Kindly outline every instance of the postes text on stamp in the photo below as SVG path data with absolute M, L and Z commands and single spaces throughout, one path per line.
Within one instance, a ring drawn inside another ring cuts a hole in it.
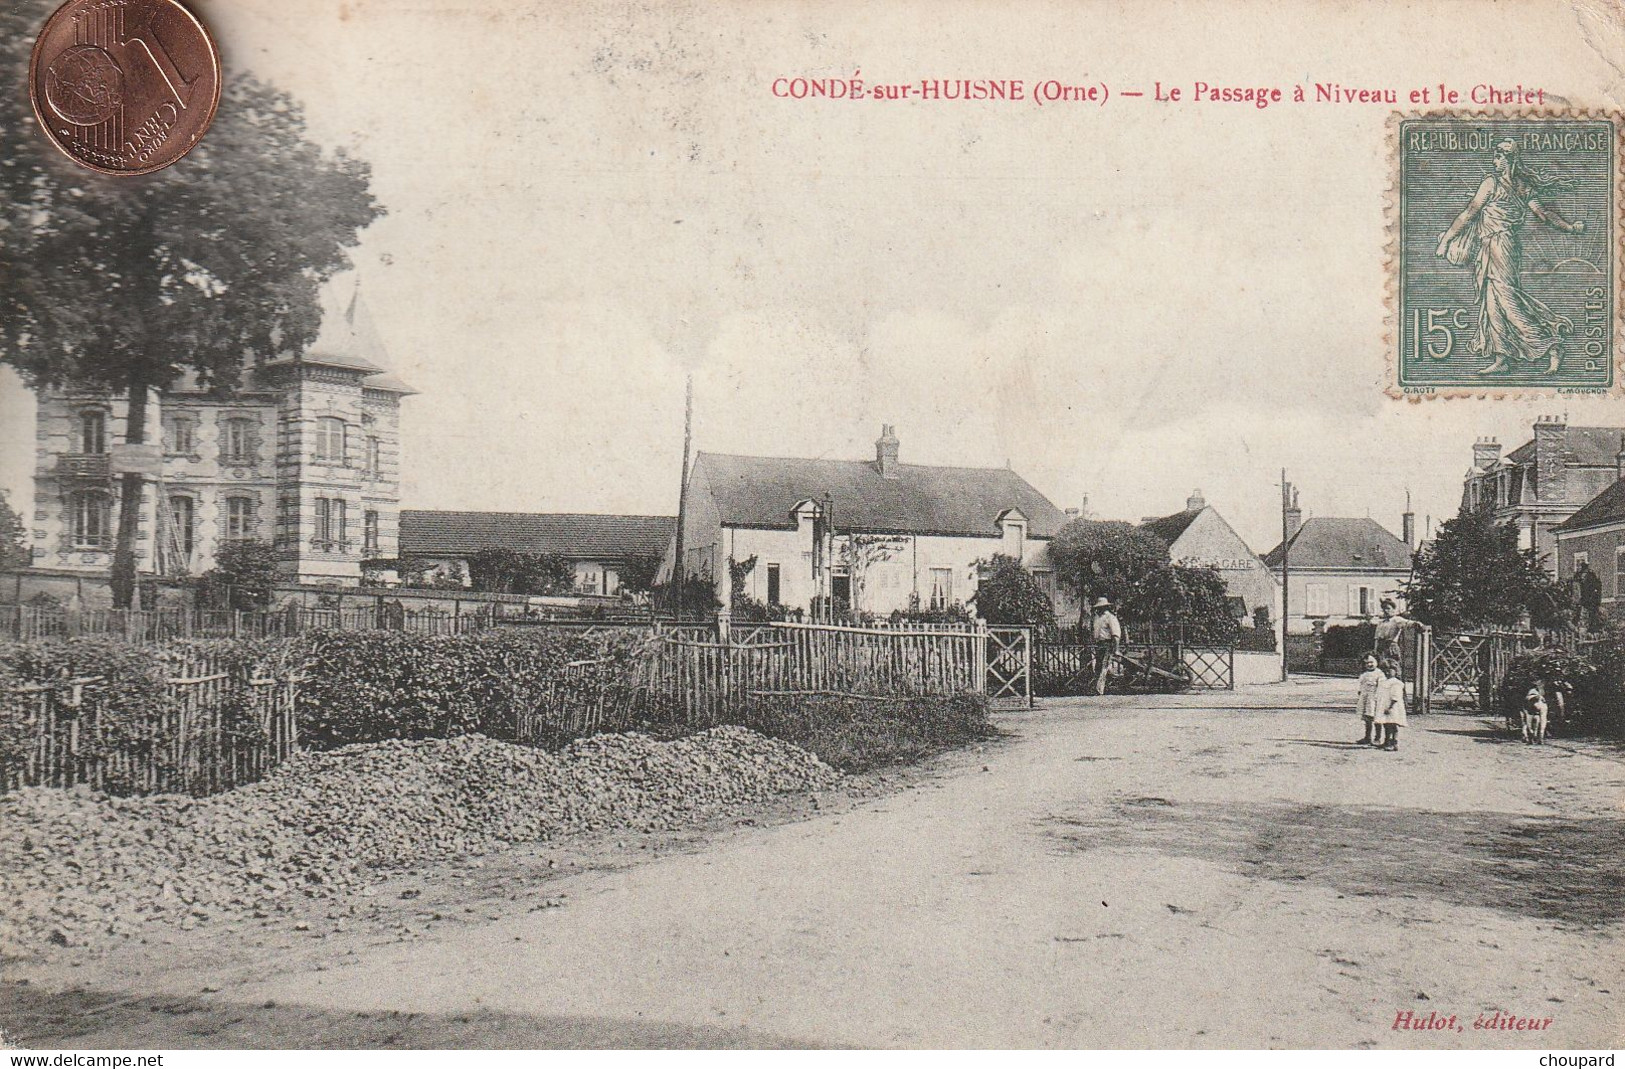
M 1619 305 L 1621 130 L 1618 117 L 1477 114 L 1408 117 L 1397 122 L 1393 281 L 1393 386 L 1403 394 L 1488 395 L 1549 391 L 1600 392 L 1619 388 L 1616 328 Z

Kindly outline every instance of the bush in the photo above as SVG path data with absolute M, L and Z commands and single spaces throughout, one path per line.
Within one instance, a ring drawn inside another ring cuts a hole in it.
M 332 631 L 312 633 L 301 640 L 304 682 L 299 690 L 299 726 L 302 742 L 317 748 L 394 738 L 441 738 L 474 732 L 516 742 L 521 716 L 557 702 L 560 687 L 604 686 L 604 673 L 581 670 L 605 662 L 617 670 L 629 667 L 636 650 L 636 639 L 497 629 L 468 635 L 435 636 L 393 631 Z
M 1338 625 L 1325 628 L 1321 650 L 1321 657 L 1326 660 L 1337 660 L 1360 659 L 1375 649 L 1375 626 L 1372 622 L 1352 625 Z
M 990 560 L 978 561 L 982 576 L 972 600 L 979 615 L 993 625 L 1024 625 L 1051 627 L 1055 624 L 1053 605 L 1034 577 L 1015 557 L 995 554 Z
M 886 697 L 876 698 L 837 694 L 795 694 L 760 696 L 752 703 L 744 725 L 810 750 L 828 764 L 844 772 L 857 772 L 916 760 L 931 753 L 992 735 L 986 695 L 964 693 L 951 696 Z

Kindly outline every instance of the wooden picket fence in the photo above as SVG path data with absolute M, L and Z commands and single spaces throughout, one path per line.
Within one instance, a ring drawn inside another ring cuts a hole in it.
M 137 719 L 123 714 L 110 699 L 108 680 L 103 677 L 58 678 L 15 686 L 0 694 L 9 707 L 0 711 L 6 737 L 0 740 L 0 792 L 29 786 L 70 787 L 82 785 L 120 795 L 164 793 L 208 794 L 256 781 L 296 752 L 295 679 L 264 676 L 228 665 L 218 656 L 191 651 L 168 656 L 168 699 L 157 713 Z
M 985 691 L 987 678 L 987 631 L 976 627 L 940 630 L 788 623 L 734 628 L 727 643 L 672 634 L 664 635 L 639 684 L 654 705 L 664 704 L 669 716 L 691 725 L 719 723 L 745 715 L 755 697 L 798 694 L 915 697 Z
M 154 644 L 193 638 L 268 638 L 293 636 L 315 630 L 398 630 L 426 634 L 466 634 L 491 626 L 494 618 L 491 610 L 458 614 L 433 608 L 408 609 L 394 601 L 378 605 L 355 606 L 339 609 L 293 605 L 277 610 L 202 610 L 180 609 L 135 610 L 89 609 L 72 610 L 13 604 L 0 605 L 0 637 L 26 641 L 95 636 L 139 644 Z

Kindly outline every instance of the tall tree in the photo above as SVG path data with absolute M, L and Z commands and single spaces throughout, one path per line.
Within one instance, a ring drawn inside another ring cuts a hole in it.
M 1121 521 L 1095 521 L 1078 519 L 1068 523 L 1058 531 L 1050 546 L 1050 555 L 1061 578 L 1071 585 L 1085 605 L 1093 598 L 1103 596 L 1120 602 L 1135 584 L 1160 565 L 1168 562 L 1168 548 L 1162 541 L 1143 529 Z
M 1185 641 L 1228 644 L 1239 638 L 1240 625 L 1233 612 L 1226 582 L 1222 574 L 1211 568 L 1162 564 L 1148 572 L 1126 592 L 1122 599 L 1120 614 L 1126 623 L 1148 625 L 1154 633 L 1167 639 L 1181 636 Z
M 1487 511 L 1464 508 L 1457 516 L 1441 524 L 1437 537 L 1417 554 L 1412 576 L 1404 588 L 1408 616 L 1442 629 L 1469 629 L 1498 626 L 1517 626 L 1526 618 L 1538 627 L 1559 627 L 1567 620 L 1567 603 L 1561 588 L 1549 575 L 1532 550 L 1519 549 L 1517 528 L 1510 524 L 1497 524 Z
M 60 156 L 38 130 L 29 104 L 28 67 L 32 43 L 58 0 L 14 0 L 0 9 L 0 360 L 10 364 L 36 389 L 72 383 L 128 395 L 125 442 L 145 444 L 148 391 L 165 389 L 184 371 L 225 392 L 237 388 L 246 359 L 305 351 L 320 327 L 319 287 L 347 263 L 346 251 L 382 212 L 370 191 L 370 167 L 340 151 L 330 154 L 307 139 L 303 109 L 288 95 L 244 73 L 228 79 L 215 124 L 188 158 L 147 178 L 106 178 L 82 169 Z M 135 541 L 145 480 L 140 474 L 124 474 L 120 486 L 120 511 L 112 577 L 115 605 L 129 606 L 135 590 Z
M 26 529 L 22 518 L 10 504 L 7 492 L 0 489 L 0 571 L 26 567 L 32 562 L 32 555 L 26 539 Z

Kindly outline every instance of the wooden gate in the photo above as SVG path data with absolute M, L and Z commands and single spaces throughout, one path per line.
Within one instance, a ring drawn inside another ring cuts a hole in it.
M 1429 711 L 1434 703 L 1473 707 L 1484 712 L 1492 712 L 1496 704 L 1496 691 L 1529 636 L 1516 632 L 1461 633 L 1424 630 L 1418 642 L 1417 705 L 1421 711 Z
M 986 689 L 990 701 L 1033 707 L 1032 675 L 1032 658 L 1033 650 L 1031 629 L 1024 627 L 990 627 L 987 631 L 986 661 L 987 665 Z

